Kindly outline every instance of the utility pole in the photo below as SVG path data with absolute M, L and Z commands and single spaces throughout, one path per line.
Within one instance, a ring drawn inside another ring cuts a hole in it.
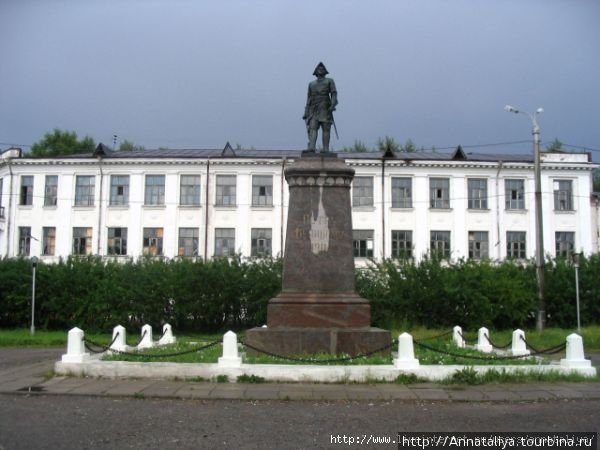
M 540 143 L 540 128 L 537 122 L 537 115 L 543 112 L 543 108 L 538 108 L 534 114 L 529 113 L 507 105 L 504 110 L 517 114 L 521 113 L 526 115 L 531 119 L 533 128 L 532 130 L 533 140 L 534 162 L 535 202 L 536 245 L 536 275 L 538 287 L 538 309 L 536 319 L 536 330 L 543 331 L 545 324 L 546 311 L 545 296 L 545 269 L 543 231 L 542 197 L 541 182 Z

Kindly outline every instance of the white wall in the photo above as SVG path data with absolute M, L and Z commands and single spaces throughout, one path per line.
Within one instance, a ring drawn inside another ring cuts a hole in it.
M 199 255 L 211 257 L 214 251 L 214 228 L 236 228 L 236 249 L 246 256 L 250 254 L 250 229 L 255 228 L 272 228 L 272 255 L 283 254 L 288 198 L 287 185 L 282 176 L 282 159 L 212 158 L 207 179 L 208 159 L 171 160 L 105 159 L 101 163 L 94 159 L 12 159 L 12 203 L 9 198 L 11 177 L 6 161 L 0 161 L 0 176 L 3 180 L 2 204 L 5 208 L 5 219 L 0 220 L 0 255 L 14 256 L 18 248 L 18 226 L 30 226 L 33 237 L 30 256 L 41 256 L 42 226 L 56 226 L 56 256 L 42 256 L 43 260 L 54 261 L 71 253 L 72 227 L 93 227 L 93 254 L 106 255 L 107 227 L 128 227 L 128 257 L 142 254 L 142 231 L 144 227 L 164 228 L 163 250 L 166 257 L 176 257 L 179 227 L 193 227 L 199 229 Z M 378 258 L 391 256 L 391 230 L 409 230 L 413 231 L 414 255 L 420 257 L 428 252 L 431 229 L 451 231 L 452 258 L 468 257 L 468 231 L 487 231 L 489 236 L 489 256 L 495 259 L 506 258 L 506 231 L 526 231 L 528 257 L 535 256 L 534 180 L 532 164 L 461 161 L 416 160 L 408 164 L 400 160 L 386 160 L 382 186 L 382 160 L 376 158 L 347 160 L 359 176 L 373 177 L 374 203 L 372 207 L 352 208 L 353 228 L 374 230 L 374 256 Z M 544 223 L 544 244 L 546 252 L 554 256 L 556 231 L 575 232 L 576 250 L 589 253 L 598 251 L 598 209 L 590 203 L 591 169 L 596 166 L 582 159 L 571 156 L 547 158 L 543 166 L 542 180 Z M 215 206 L 216 177 L 219 173 L 237 175 L 237 204 L 234 209 Z M 273 206 L 257 208 L 251 205 L 252 175 L 273 175 Z M 184 174 L 199 174 L 201 181 L 201 207 L 179 206 L 180 177 Z M 450 178 L 450 207 L 447 211 L 429 209 L 429 180 L 433 177 Z M 504 181 L 510 178 L 526 179 L 525 211 L 509 211 L 505 210 Z M 73 207 L 76 175 L 92 175 L 96 177 L 96 197 L 94 207 Z M 394 176 L 412 178 L 413 207 L 408 209 L 391 208 L 391 180 Z M 146 174 L 165 174 L 165 206 L 144 206 L 144 184 Z M 130 174 L 130 204 L 126 207 L 108 206 L 110 194 L 110 175 Z M 483 178 L 487 180 L 488 208 L 480 211 L 467 209 L 467 178 Z M 575 210 L 566 212 L 554 211 L 553 182 L 559 180 L 572 180 Z M 34 175 L 34 200 L 32 206 L 18 206 L 20 182 L 23 175 Z M 51 207 L 43 206 L 45 175 L 58 175 L 58 205 Z

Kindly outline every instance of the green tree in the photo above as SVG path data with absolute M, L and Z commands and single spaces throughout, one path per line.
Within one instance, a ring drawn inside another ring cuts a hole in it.
M 394 138 L 389 136 L 385 136 L 384 138 L 379 138 L 377 142 L 377 149 L 380 151 L 385 152 L 389 151 L 393 152 L 397 152 L 401 150 L 401 145 L 398 144 Z
M 355 140 L 353 145 L 350 147 L 345 147 L 344 146 L 343 151 L 348 152 L 368 152 L 372 150 L 365 144 L 361 141 L 359 140 Z
M 146 149 L 142 146 L 135 145 L 134 143 L 128 140 L 125 140 L 121 142 L 119 147 L 119 151 L 133 151 L 143 150 Z
M 546 146 L 546 150 L 549 152 L 561 151 L 563 146 L 563 143 L 557 138 L 556 137 L 553 141 Z
M 600 192 L 600 169 L 594 169 L 593 174 L 593 191 L 596 192 Z
M 66 155 L 90 152 L 94 151 L 96 145 L 94 141 L 91 137 L 87 136 L 79 140 L 76 133 L 56 128 L 52 132 L 46 133 L 41 140 L 33 144 L 30 155 L 34 157 L 48 157 Z
M 402 151 L 407 152 L 416 152 L 417 150 L 415 143 L 414 143 L 411 138 L 407 139 L 402 147 L 401 146 Z

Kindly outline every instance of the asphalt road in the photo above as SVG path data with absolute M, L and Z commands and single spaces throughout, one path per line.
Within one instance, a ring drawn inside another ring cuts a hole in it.
M 396 448 L 395 444 L 379 445 L 349 445 L 335 442 L 332 437 L 388 437 L 394 441 L 398 432 L 409 431 L 571 431 L 600 431 L 600 401 L 548 401 L 536 403 L 359 402 L 277 402 L 213 401 L 90 397 L 78 396 L 46 396 L 2 395 L 0 399 L 0 449 L 112 449 L 137 448 L 154 449 L 239 448 L 273 449 L 354 448 Z

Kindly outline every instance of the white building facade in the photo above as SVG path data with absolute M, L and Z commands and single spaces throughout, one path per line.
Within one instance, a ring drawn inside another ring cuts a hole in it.
M 0 157 L 0 256 L 37 257 L 50 263 L 71 255 L 94 255 L 113 258 L 149 256 L 172 258 L 225 256 L 239 253 L 246 257 L 283 255 L 289 190 L 283 176 L 285 167 L 302 155 L 300 151 L 225 150 L 154 150 L 115 152 L 100 145 L 93 154 L 46 158 L 29 158 L 16 149 L 5 150 Z M 531 156 L 466 154 L 459 148 L 452 154 L 422 153 L 339 153 L 356 172 L 352 188 L 354 242 L 357 264 L 373 259 L 408 256 L 418 259 L 435 250 L 450 259 L 471 258 L 501 260 L 507 258 L 527 259 L 535 256 L 535 230 L 533 162 Z M 545 253 L 554 256 L 566 256 L 573 252 L 598 252 L 597 210 L 592 199 L 592 171 L 596 166 L 587 154 L 543 153 L 542 158 L 542 187 Z

